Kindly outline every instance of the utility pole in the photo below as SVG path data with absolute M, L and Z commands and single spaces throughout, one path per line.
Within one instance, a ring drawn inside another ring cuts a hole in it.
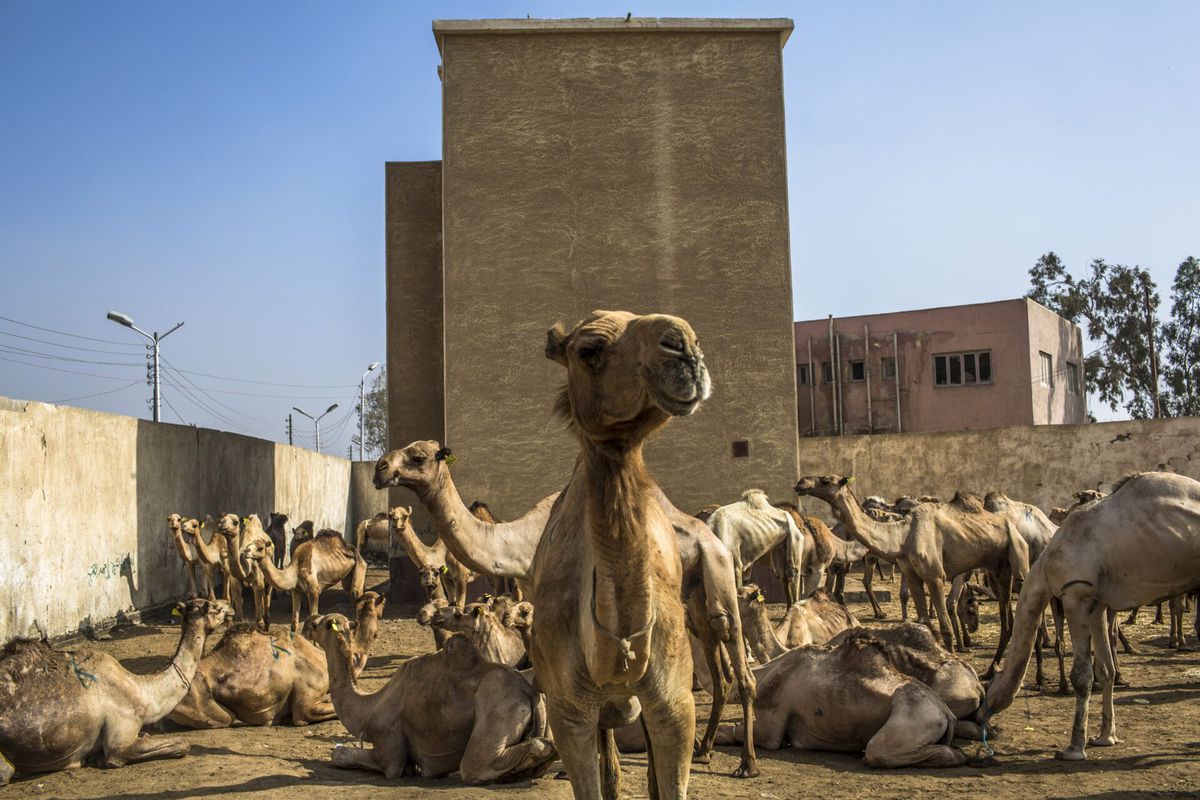
M 1144 304 L 1144 309 L 1150 355 L 1151 378 L 1152 382 L 1153 418 L 1161 417 L 1159 391 L 1158 360 L 1150 298 L 1150 277 L 1148 271 L 1142 270 L 1141 276 Z
M 293 415 L 289 414 L 285 421 L 285 425 L 289 446 L 293 445 Z
M 161 336 L 156 330 L 152 335 L 136 327 L 132 319 L 127 315 L 110 310 L 106 315 L 108 319 L 133 330 L 152 343 L 146 347 L 151 351 L 151 374 L 148 378 L 152 386 L 152 399 L 151 404 L 153 421 L 159 422 L 161 417 L 160 367 L 160 341 L 185 324 L 181 321 Z
M 360 380 L 359 426 L 359 461 L 364 460 L 364 427 L 365 405 L 365 381 L 368 374 L 380 366 L 380 362 L 372 362 L 362 376 Z

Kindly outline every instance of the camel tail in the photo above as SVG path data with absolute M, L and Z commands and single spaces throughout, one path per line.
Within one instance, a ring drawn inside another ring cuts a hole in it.
M 1051 592 L 1044 575 L 1045 563 L 1039 560 L 1029 569 L 1019 599 L 1015 613 L 1013 631 L 1004 667 L 995 676 L 988 686 L 985 702 L 978 712 L 976 722 L 985 726 L 988 717 L 1008 707 L 1021 687 L 1033 650 L 1036 635 L 1040 627 L 1044 612 L 1051 598 Z

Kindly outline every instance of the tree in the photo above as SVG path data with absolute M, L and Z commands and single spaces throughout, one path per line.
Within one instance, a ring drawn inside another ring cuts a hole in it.
M 1072 277 L 1055 253 L 1051 252 L 1042 256 L 1030 271 L 1031 291 L 1026 295 L 1076 324 L 1085 323 L 1088 338 L 1100 346 L 1084 359 L 1087 388 L 1115 411 L 1121 404 L 1135 419 L 1155 416 L 1153 397 L 1155 386 L 1151 355 L 1153 342 L 1161 342 L 1163 331 L 1156 314 L 1160 299 L 1148 272 L 1140 267 L 1110 264 L 1101 259 L 1094 260 L 1083 278 Z
M 1200 360 L 1200 261 L 1190 255 L 1177 269 L 1171 292 L 1171 317 L 1163 331 L 1165 357 L 1164 381 L 1171 391 L 1166 403 L 1172 416 L 1200 416 Z
M 387 451 L 387 385 L 386 368 L 379 371 L 365 394 L 365 414 L 363 422 L 365 455 L 368 460 L 379 458 Z M 353 449 L 357 453 L 359 437 L 356 429 L 351 438 Z M 356 415 L 359 408 L 356 404 Z

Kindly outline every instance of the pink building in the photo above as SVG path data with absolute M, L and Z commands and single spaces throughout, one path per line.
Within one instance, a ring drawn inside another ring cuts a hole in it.
M 799 428 L 801 436 L 978 429 L 1015 425 L 1083 423 L 1087 418 L 1081 329 L 1035 302 L 1025 298 L 987 303 L 841 318 L 795 322 Z

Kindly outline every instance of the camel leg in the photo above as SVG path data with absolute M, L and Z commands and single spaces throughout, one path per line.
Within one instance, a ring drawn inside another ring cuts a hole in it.
M 695 708 L 693 699 L 685 684 L 677 681 L 675 686 L 684 686 L 683 690 L 667 685 L 656 687 L 658 696 L 643 700 L 643 719 L 646 727 L 648 748 L 653 747 L 654 773 L 658 790 L 658 797 L 662 800 L 680 800 L 687 796 L 691 758 L 695 729 Z
M 540 736 L 523 737 L 531 726 L 533 713 L 526 697 L 498 697 L 495 692 L 482 691 L 477 693 L 475 704 L 475 724 L 460 763 L 459 771 L 464 782 L 471 785 L 499 782 L 509 782 L 541 776 L 558 756 L 550 740 Z
M 957 612 L 957 608 L 960 596 L 965 591 L 966 575 L 957 575 L 952 581 L 950 591 L 945 600 L 946 612 L 950 616 L 956 647 L 959 652 L 966 652 L 970 650 L 969 639 L 965 624 L 959 617 Z
M 709 720 L 703 736 L 695 745 L 694 763 L 708 764 L 711 760 L 711 755 L 717 729 L 726 702 L 729 685 L 721 661 L 721 647 L 709 627 L 702 622 L 696 628 L 710 676 L 711 693 L 713 700 Z M 692 614 L 700 609 L 695 608 L 699 603 L 689 602 L 689 610 Z
M 945 595 L 943 579 L 939 576 L 928 581 L 928 588 L 930 595 L 930 603 L 936 613 L 938 626 L 945 648 L 952 653 L 955 652 L 949 622 L 946 617 L 950 614 L 945 607 Z M 952 617 L 956 620 L 956 616 Z
M 401 741 L 392 748 L 393 752 L 385 753 L 376 747 L 359 747 L 343 745 L 335 746 L 331 754 L 331 765 L 341 769 L 358 769 L 382 773 L 388 780 L 394 780 L 403 776 L 407 760 L 407 745 L 402 736 L 397 738 Z
M 1185 595 L 1176 595 L 1169 599 L 1170 627 L 1171 631 L 1169 645 L 1179 650 L 1185 650 L 1186 643 L 1183 625 L 1184 603 Z
M 1153 624 L 1159 625 L 1163 624 L 1163 604 L 1161 601 L 1155 604 L 1156 608 L 1155 619 L 1154 617 Z
M 574 708 L 547 696 L 546 700 L 549 723 L 565 770 L 571 783 L 575 800 L 601 800 L 599 762 L 597 757 L 598 747 L 598 711 Z
M 299 629 L 299 625 L 302 599 L 303 595 L 300 589 L 296 588 L 291 591 L 291 607 L 292 613 L 291 630 L 294 635 Z M 314 616 L 316 612 L 312 610 L 311 595 L 310 597 L 310 616 Z
M 901 573 L 901 578 L 899 592 L 899 600 L 901 607 L 901 617 L 902 621 L 908 621 L 908 604 L 910 595 L 909 580 L 902 568 Z M 918 621 L 921 621 L 921 616 L 918 610 Z M 916 607 L 916 602 L 914 599 L 914 607 Z
M 128 764 L 158 758 L 181 758 L 187 755 L 190 750 L 190 743 L 181 739 L 158 736 L 138 735 L 139 725 L 132 721 L 128 724 L 124 721 L 120 721 L 110 728 L 107 724 L 104 733 L 104 753 L 103 766 L 108 767 L 119 767 Z
M 1044 616 L 1039 627 L 1035 644 L 1036 671 L 1035 678 L 1035 688 L 1039 691 L 1045 691 L 1045 678 L 1043 664 L 1043 648 L 1048 646 L 1050 641 L 1049 634 Z
M 990 664 L 982 679 L 989 680 L 995 675 L 1005 651 L 1012 633 L 1014 618 L 1014 613 L 1011 600 L 1013 577 L 1010 571 L 1006 570 L 1001 574 L 993 576 L 996 582 L 998 608 L 1000 623 L 1000 628 L 996 651 Z
M 189 562 L 187 565 L 187 573 L 190 589 L 190 593 L 189 597 L 194 598 L 200 596 L 198 592 L 197 574 L 197 566 L 195 562 Z
M 1086 760 L 1086 742 L 1088 707 L 1093 681 L 1093 630 L 1092 617 L 1104 617 L 1104 607 L 1097 604 L 1094 598 L 1081 597 L 1071 592 L 1062 597 L 1064 610 L 1072 639 L 1073 652 L 1071 678 L 1076 697 L 1076 704 L 1071 743 L 1066 749 L 1056 753 L 1055 757 L 1061 760 Z
M 1066 694 L 1069 690 L 1069 685 L 1065 669 L 1064 614 L 1061 601 L 1057 598 L 1052 597 L 1049 604 L 1055 628 L 1055 642 L 1054 649 L 1059 671 L 1059 694 Z
M 874 576 L 874 569 L 870 562 L 864 562 L 863 578 L 862 581 L 865 593 L 873 609 L 873 614 L 876 619 L 884 619 L 886 616 L 881 607 L 873 591 L 872 585 Z M 841 579 L 844 586 L 844 574 Z M 875 560 L 875 565 L 878 566 L 878 560 Z
M 236 715 L 223 705 L 218 702 L 205 689 L 203 698 L 199 697 L 199 686 L 194 682 L 186 696 L 171 713 L 170 720 L 179 725 L 194 729 L 213 729 L 231 727 L 237 720 Z
M 293 698 L 291 705 L 291 712 L 293 725 L 299 726 L 311 723 L 327 721 L 338 718 L 331 700 L 320 700 L 312 701 L 298 696 Z
M 1133 609 L 1125 620 L 1123 624 L 1128 625 L 1136 624 L 1139 612 L 1141 607 L 1139 606 L 1133 608 Z
M 615 738 L 615 732 L 611 728 L 599 732 L 598 744 L 600 759 L 601 785 L 602 800 L 619 800 L 621 781 L 620 757 Z
M 1096 614 L 1091 619 L 1091 630 L 1095 655 L 1096 678 L 1100 682 L 1102 693 L 1102 717 L 1100 735 L 1088 741 L 1089 746 L 1106 747 L 1119 743 L 1115 730 L 1115 721 L 1113 695 L 1115 674 L 1115 664 L 1112 651 L 1108 641 L 1108 629 L 1102 614 Z
M 884 724 L 867 743 L 864 761 L 868 766 L 878 768 L 893 768 L 919 765 L 927 767 L 954 767 L 963 765 L 966 761 L 965 753 L 949 745 L 955 729 L 956 719 L 930 689 L 922 684 L 912 681 L 903 685 L 893 694 L 891 702 L 892 713 Z

